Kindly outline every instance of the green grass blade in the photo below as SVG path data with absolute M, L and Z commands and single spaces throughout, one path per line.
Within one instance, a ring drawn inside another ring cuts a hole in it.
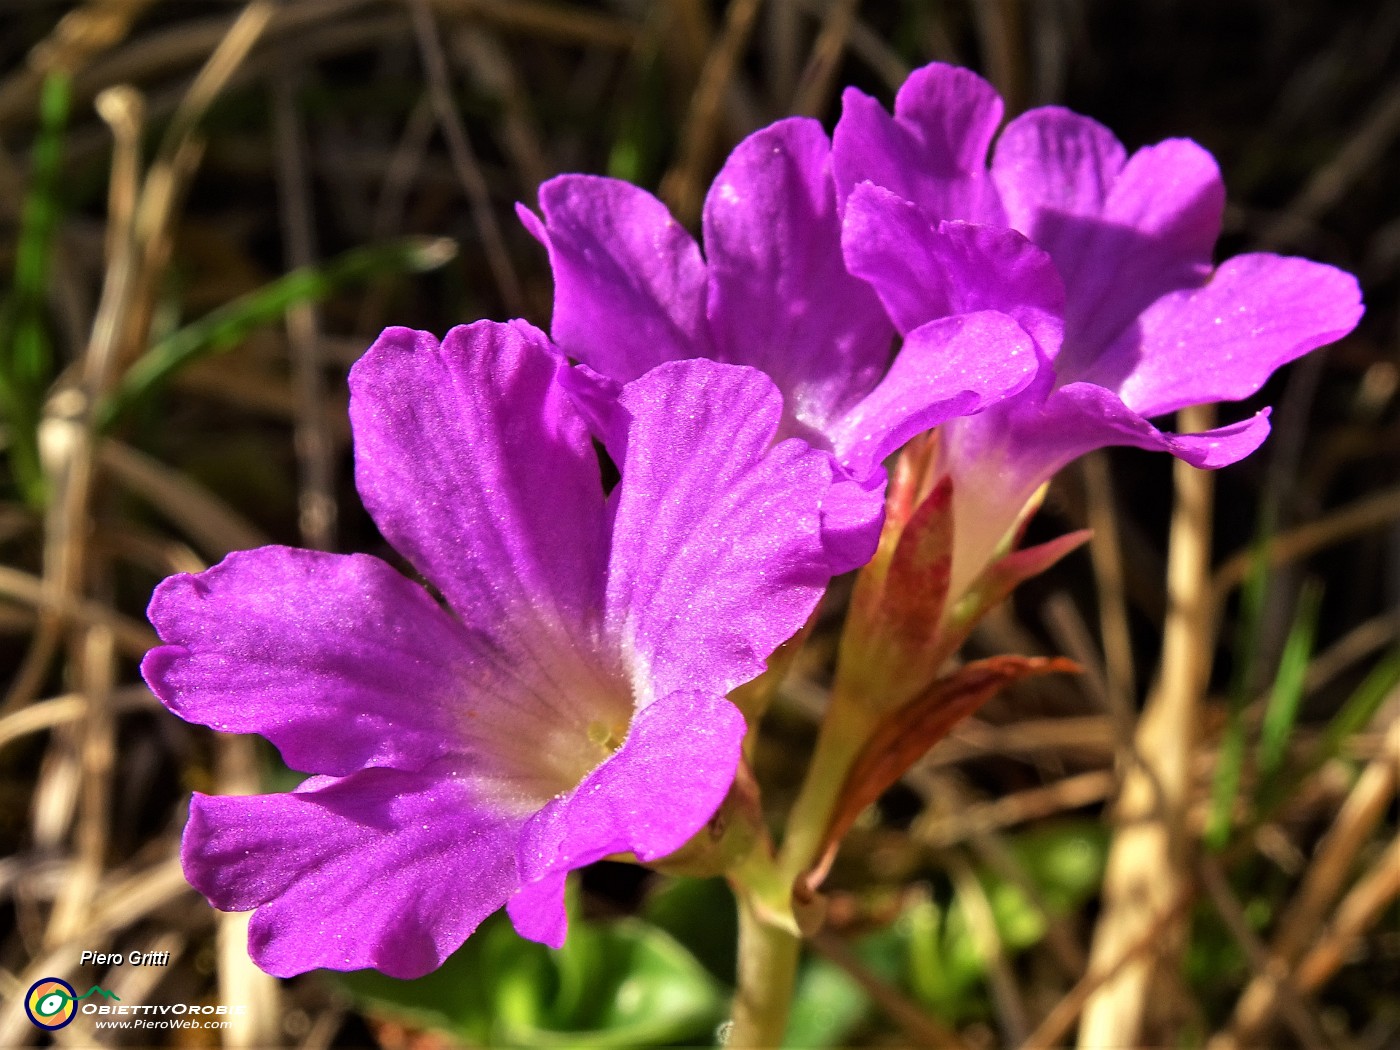
M 292 306 L 322 300 L 342 287 L 388 275 L 427 271 L 444 265 L 455 253 L 455 244 L 442 238 L 410 237 L 382 244 L 353 249 L 322 265 L 297 269 L 215 310 L 159 341 L 131 366 L 98 413 L 98 429 L 106 429 L 180 369 L 197 360 L 231 349 L 258 327 L 278 321 Z
M 1400 683 L 1400 649 L 1395 649 L 1381 660 L 1329 723 L 1316 753 L 1309 758 L 1312 768 L 1318 767 L 1339 753 L 1349 737 L 1365 728 L 1381 705 Z
M 54 372 L 53 346 L 45 322 L 45 303 L 54 239 L 62 211 L 59 188 L 66 130 L 71 106 L 71 82 L 65 73 L 52 73 L 45 79 L 41 95 L 39 130 L 33 147 L 30 185 L 21 211 L 13 288 L 0 315 L 0 406 L 7 420 L 11 469 L 26 500 L 37 506 L 43 503 L 43 481 L 37 449 L 37 427 L 46 393 Z
M 1329 723 L 1320 741 L 1301 767 L 1292 771 L 1287 778 L 1277 778 L 1260 789 L 1255 825 L 1266 822 L 1284 804 L 1298 786 L 1308 781 L 1319 768 L 1339 754 L 1349 738 L 1366 727 L 1384 702 L 1400 684 L 1400 648 L 1392 651 L 1377 664 Z
M 1312 657 L 1322 589 L 1316 580 L 1309 580 L 1303 588 L 1263 720 L 1258 751 L 1258 763 L 1262 781 L 1269 781 L 1276 775 L 1282 764 L 1288 740 L 1295 725 L 1307 670 Z
M 1255 688 L 1256 667 L 1260 633 L 1268 594 L 1269 569 L 1266 551 L 1274 530 L 1273 516 L 1267 509 L 1261 514 L 1252 545 L 1251 567 L 1242 589 L 1240 619 L 1236 640 L 1236 657 L 1230 689 L 1228 714 L 1219 749 L 1209 811 L 1203 836 L 1207 848 L 1216 851 L 1222 850 L 1229 840 L 1235 801 L 1242 777 L 1246 749 L 1244 709 Z
M 1241 711 L 1232 704 L 1219 747 L 1214 781 L 1212 787 L 1211 805 L 1203 837 L 1207 848 L 1217 852 L 1223 849 L 1229 841 L 1235 800 L 1238 794 L 1246 749 L 1244 720 Z

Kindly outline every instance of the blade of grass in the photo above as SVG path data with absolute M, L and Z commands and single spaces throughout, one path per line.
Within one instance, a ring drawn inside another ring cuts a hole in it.
M 414 237 L 353 249 L 320 266 L 299 268 L 213 311 L 158 342 L 132 365 L 97 412 L 98 430 L 106 430 L 178 370 L 194 361 L 235 347 L 254 329 L 280 320 L 293 306 L 322 300 L 344 286 L 389 275 L 430 271 L 446 263 L 455 253 L 456 245 L 447 239 Z
M 71 80 L 66 73 L 54 72 L 45 78 L 40 101 L 40 126 L 33 150 L 31 182 L 21 215 L 13 291 L 7 307 L 3 334 L 0 338 L 0 398 L 9 423 L 10 458 L 15 478 L 27 502 L 37 507 L 43 504 L 44 491 L 38 453 L 37 426 L 45 394 L 53 373 L 53 356 L 50 338 L 44 323 L 44 306 L 54 238 L 61 212 L 58 189 L 71 100 Z
M 1230 839 L 1234 806 L 1242 776 L 1246 744 L 1242 704 L 1237 707 L 1232 695 L 1230 709 L 1219 747 L 1209 813 L 1203 835 L 1203 843 L 1211 852 L 1218 852 L 1226 846 Z
M 1310 579 L 1303 588 L 1263 719 L 1257 757 L 1261 776 L 1266 784 L 1277 776 L 1285 754 L 1287 743 L 1296 721 L 1307 669 L 1312 657 L 1321 597 L 1321 585 Z
M 1218 851 L 1228 843 L 1234 806 L 1241 780 L 1246 749 L 1244 711 L 1250 696 L 1254 694 L 1260 636 L 1269 589 L 1269 566 L 1266 554 L 1274 528 L 1273 516 L 1267 504 L 1260 516 L 1251 552 L 1251 561 L 1241 596 L 1240 623 L 1237 631 L 1235 662 L 1230 691 L 1227 721 L 1221 740 L 1211 799 L 1211 806 L 1202 840 L 1209 850 Z
M 1318 767 L 1339 753 L 1349 737 L 1361 731 L 1371 722 L 1378 709 L 1400 684 L 1400 649 L 1396 649 L 1386 656 L 1372 671 L 1341 708 L 1328 725 L 1323 738 L 1310 760 L 1310 767 Z
M 1257 800 L 1248 827 L 1242 830 L 1235 841 L 1242 843 L 1250 839 L 1255 829 L 1268 822 L 1301 786 L 1305 785 L 1322 766 L 1340 753 L 1350 737 L 1367 726 L 1381 707 L 1400 685 L 1400 649 L 1396 649 L 1381 660 L 1335 715 L 1312 752 L 1298 766 L 1289 769 L 1286 777 L 1276 777 L 1256 793 Z

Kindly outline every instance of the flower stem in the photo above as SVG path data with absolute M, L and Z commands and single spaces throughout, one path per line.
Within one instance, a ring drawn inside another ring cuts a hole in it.
M 779 869 L 788 884 L 806 872 L 818 858 L 832 813 L 851 767 L 868 738 L 873 727 L 869 711 L 862 705 L 849 699 L 846 691 L 837 688 L 833 694 L 819 733 L 816 749 L 797 799 L 790 814 L 778 862 Z
M 796 969 L 800 953 L 800 940 L 796 933 L 764 921 L 752 895 L 736 887 L 738 906 L 738 930 L 737 988 L 726 1046 L 738 1050 L 766 1050 L 780 1046 L 786 1030 L 795 983 Z

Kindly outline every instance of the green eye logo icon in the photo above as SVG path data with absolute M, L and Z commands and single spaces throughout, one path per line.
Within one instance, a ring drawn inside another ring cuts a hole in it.
M 76 1015 L 76 994 L 72 986 L 58 978 L 43 978 L 31 986 L 26 997 L 26 1009 L 29 1019 L 38 1027 L 50 1031 L 60 1029 L 71 1023 Z
M 94 986 L 79 997 L 71 985 L 59 978 L 43 978 L 33 984 L 26 994 L 25 1003 L 27 1015 L 35 1026 L 48 1031 L 54 1031 L 69 1025 L 77 1014 L 77 1002 L 97 992 L 110 999 L 120 1001 L 118 996 L 98 986 Z

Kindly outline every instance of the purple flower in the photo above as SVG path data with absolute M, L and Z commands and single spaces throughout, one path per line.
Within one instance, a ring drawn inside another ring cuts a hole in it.
M 832 177 L 830 142 L 817 121 L 793 117 L 756 132 L 736 148 L 708 192 L 703 213 L 704 253 L 657 199 L 635 186 L 613 179 L 576 175 L 553 178 L 539 189 L 542 218 L 521 207 L 521 218 L 549 251 L 556 286 L 551 335 L 563 350 L 612 382 L 628 382 L 663 361 L 704 358 L 755 366 L 770 375 L 784 396 L 783 434 L 799 435 L 836 458 L 852 482 L 837 490 L 823 514 L 837 572 L 866 561 L 877 538 L 885 459 L 911 437 L 956 416 L 977 412 L 1026 384 L 1036 369 L 1029 339 L 1012 320 L 993 311 L 969 311 L 909 334 L 898 357 L 892 360 L 893 331 L 870 287 L 847 272 L 841 257 L 841 227 Z
M 623 852 L 646 861 L 669 855 L 706 824 L 731 786 L 746 725 L 725 692 L 760 673 L 770 652 L 805 622 L 828 580 L 818 509 L 833 479 L 829 458 L 796 440 L 773 445 L 783 402 L 769 380 L 756 370 L 700 361 L 663 365 L 622 387 L 610 440 L 622 481 L 606 496 L 589 430 L 562 383 L 569 366 L 542 334 L 525 324 L 480 323 L 451 331 L 441 345 L 426 333 L 389 328 L 351 372 L 357 487 L 384 536 L 446 598 L 447 611 L 424 589 L 376 558 L 273 547 L 234 554 L 204 574 L 174 576 L 157 588 L 149 614 L 165 645 L 148 653 L 142 673 L 162 703 L 189 722 L 269 738 L 292 768 L 315 774 L 292 793 L 250 797 L 194 797 L 181 851 L 187 877 L 220 910 L 251 910 L 250 951 L 261 967 L 283 977 L 310 969 L 375 967 L 399 978 L 428 973 L 503 904 L 521 935 L 557 946 L 566 934 L 562 886 L 569 870 Z
M 1242 399 L 1256 392 L 1276 368 L 1351 331 L 1363 311 L 1355 278 L 1329 266 L 1265 253 L 1242 255 L 1214 267 L 1211 255 L 1220 230 L 1225 191 L 1214 159 L 1196 143 L 1176 138 L 1128 155 L 1110 131 L 1090 119 L 1053 106 L 1029 111 L 1006 125 L 987 164 L 987 153 L 1002 118 L 1002 102 L 990 85 L 967 70 L 933 64 L 913 73 L 898 92 L 893 116 L 861 92 L 848 88 L 833 147 L 834 172 L 844 211 L 844 247 L 850 271 L 870 281 L 905 338 L 932 322 L 967 311 L 999 310 L 1016 318 L 1035 341 L 1041 372 L 1024 391 L 979 415 L 953 420 L 944 429 L 943 459 L 955 485 L 955 594 L 981 568 L 1037 488 L 1068 462 L 1093 449 L 1115 444 L 1166 451 L 1200 468 L 1222 467 L 1251 453 L 1268 434 L 1267 412 L 1202 434 L 1164 434 L 1147 420 L 1187 406 Z

